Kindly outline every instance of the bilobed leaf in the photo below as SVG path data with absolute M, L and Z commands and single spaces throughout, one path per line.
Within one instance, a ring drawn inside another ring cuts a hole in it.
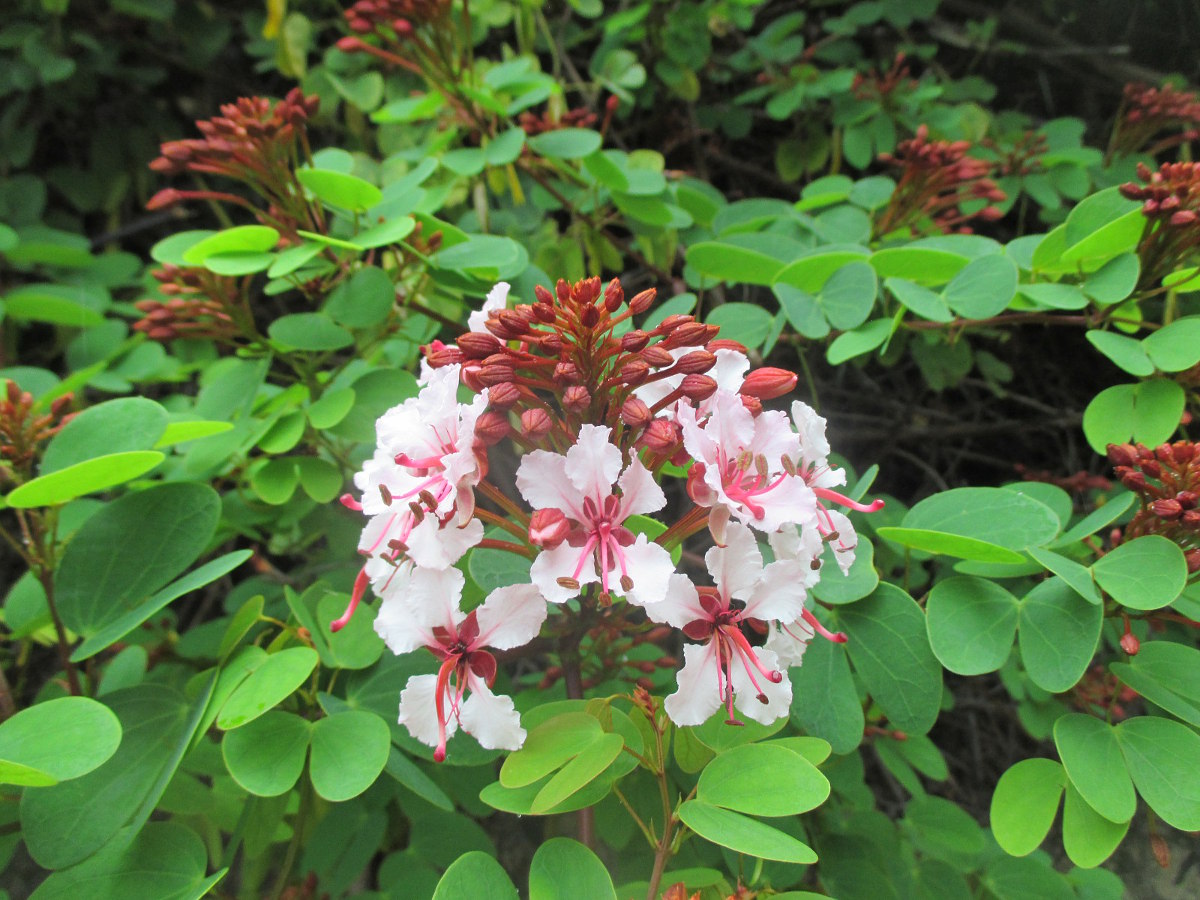
M 894 277 L 905 279 L 927 287 L 945 284 L 955 277 L 970 261 L 968 257 L 948 251 L 921 247 L 895 247 L 876 251 L 869 260 L 879 277 L 885 279 Z
M 1172 603 L 1183 590 L 1187 582 L 1187 564 L 1182 551 L 1177 544 L 1159 535 L 1145 535 L 1123 543 L 1097 560 L 1092 569 L 1096 582 L 1115 600 L 1128 608 L 1142 610 L 1155 610 Z
M 806 812 L 820 805 L 830 795 L 829 781 L 807 760 L 785 747 L 771 744 L 746 744 L 717 755 L 701 772 L 696 797 L 705 803 L 757 816 L 790 816 Z
M 812 294 L 817 294 L 823 291 L 831 278 L 848 267 L 858 264 L 865 264 L 869 257 L 866 248 L 856 246 L 850 249 L 823 248 L 817 252 L 809 253 L 786 265 L 776 276 L 777 282 L 788 285 Z M 849 278 L 853 281 L 863 282 L 865 277 L 862 271 L 850 274 Z M 875 274 L 872 268 L 870 279 L 871 286 L 875 285 Z
M 433 900 L 462 900 L 467 897 L 476 900 L 518 900 L 518 893 L 505 871 L 495 859 L 482 851 L 473 850 L 460 857 L 446 869 L 433 894 Z
M 378 266 L 363 266 L 348 279 L 340 283 L 330 294 L 322 310 L 336 323 L 351 328 L 362 328 L 374 326 L 385 320 L 395 304 L 396 290 L 391 278 Z
M 952 321 L 954 317 L 941 295 L 913 281 L 904 278 L 890 277 L 885 279 L 884 286 L 902 305 L 922 318 L 943 323 Z
M 508 756 L 500 770 L 500 783 L 507 788 L 516 788 L 531 784 L 554 771 L 599 739 L 604 733 L 599 721 L 586 713 L 574 712 L 560 715 L 531 729 L 522 748 Z
M 1169 640 L 1155 640 L 1143 642 L 1138 653 L 1127 661 L 1110 663 L 1110 669 L 1115 675 L 1149 701 L 1196 727 L 1200 727 L 1200 650 Z
M 827 347 L 826 356 L 830 365 L 838 365 L 848 360 L 872 351 L 884 344 L 892 333 L 894 327 L 891 319 L 875 319 L 840 335 Z
M 1091 344 L 1117 366 L 1132 375 L 1139 377 L 1145 377 L 1154 374 L 1155 365 L 1147 353 L 1142 341 L 1112 332 L 1094 330 L 1087 331 L 1086 338 Z
M 1063 765 L 1072 783 L 1089 806 L 1106 819 L 1116 823 L 1129 822 L 1136 809 L 1136 798 L 1133 785 L 1126 770 L 1117 738 L 1112 726 L 1091 716 L 1080 713 L 1072 713 L 1060 717 L 1054 727 L 1054 739 Z
M 272 654 L 245 679 L 241 682 L 221 708 L 217 721 L 219 727 L 224 730 L 237 728 L 253 720 L 285 699 L 306 680 L 318 663 L 318 654 L 309 647 L 294 647 Z
M 996 254 L 978 257 L 967 264 L 946 287 L 943 294 L 946 305 L 963 317 L 971 319 L 984 319 L 998 314 L 1004 310 L 1012 300 L 1016 292 L 1019 276 L 1016 264 L 1006 256 Z
M 229 772 L 237 783 L 252 794 L 267 797 L 280 795 L 290 790 L 303 772 L 313 725 L 293 712 L 271 711 L 242 727 L 226 734 L 222 741 L 222 755 Z
M 1092 868 L 1101 864 L 1111 855 L 1129 830 L 1130 822 L 1114 822 L 1102 816 L 1087 803 L 1073 785 L 1067 784 L 1063 815 L 1063 844 L 1068 857 L 1076 865 L 1083 868 Z
M 811 865 L 818 857 L 807 845 L 785 833 L 749 817 L 693 799 L 683 803 L 678 810 L 679 817 L 692 831 L 713 843 L 756 858 Z
M 1055 576 L 1038 584 L 1021 600 L 1018 629 L 1018 643 L 1025 668 L 1034 684 L 1051 693 L 1065 692 L 1078 681 L 1093 658 L 1098 642 L 1103 619 L 1103 607 L 1088 602 L 1059 577 Z
M 1040 564 L 1048 570 L 1061 578 L 1089 603 L 1100 604 L 1102 600 L 1094 582 L 1091 570 L 1077 562 L 1047 549 L 1039 548 L 1030 548 L 1027 552 Z
M 135 450 L 115 453 L 92 458 L 33 479 L 12 490 L 3 500 L 8 506 L 23 509 L 58 505 L 81 496 L 110 488 L 132 480 L 154 469 L 166 457 L 161 452 L 150 450 Z
M 620 734 L 604 733 L 576 755 L 551 777 L 534 798 L 531 808 L 532 814 L 544 814 L 558 806 L 600 776 L 622 751 L 624 740 Z
M 352 345 L 355 339 L 351 333 L 323 313 L 294 313 L 275 319 L 268 327 L 268 334 L 272 340 L 295 350 L 320 352 L 338 349 Z
M 1129 772 L 1139 793 L 1154 812 L 1170 825 L 1184 831 L 1200 830 L 1200 785 L 1193 776 L 1200 764 L 1200 735 L 1185 725 L 1157 716 L 1142 716 L 1126 720 L 1114 728 Z
M 1061 765 L 1053 760 L 1035 757 L 1018 762 L 1003 774 L 996 785 L 990 808 L 990 822 L 994 837 L 1005 851 L 1014 856 L 1025 856 L 1037 848 L 1045 838 L 1053 823 L 1067 780 L 1065 771 Z
M 529 900 L 577 900 L 583 898 L 602 900 L 616 900 L 616 893 L 610 876 L 603 862 L 587 847 L 569 838 L 557 837 L 547 841 L 538 848 L 530 864 L 529 879 Z
M 866 262 L 851 262 L 842 266 L 829 277 L 818 294 L 818 300 L 830 324 L 837 330 L 853 329 L 864 323 L 874 307 L 878 287 L 874 270 Z
M 716 307 L 706 318 L 706 324 L 719 326 L 721 330 L 719 338 L 737 341 L 750 348 L 759 348 L 768 336 L 771 326 L 771 316 L 764 308 L 749 303 L 733 302 Z
M 210 256 L 232 253 L 262 253 L 272 250 L 279 240 L 279 232 L 270 227 L 258 225 L 245 225 L 230 228 L 214 233 L 193 244 L 182 255 L 183 261 L 189 265 L 203 265 Z
M 751 248 L 723 242 L 708 241 L 694 244 L 686 250 L 686 262 L 702 274 L 717 281 L 736 283 L 770 285 L 776 280 L 776 276 L 785 264 L 767 253 Z
M 1060 524 L 1054 512 L 1043 503 L 1018 491 L 995 488 L 957 488 L 928 497 L 912 507 L 901 522 L 904 528 L 936 530 L 988 542 L 1015 551 L 1045 544 L 1058 534 Z
M 1189 316 L 1172 321 L 1148 336 L 1141 342 L 1149 358 L 1158 369 L 1164 372 L 1179 372 L 1190 368 L 1200 361 L 1200 316 Z
M 1010 656 L 1016 631 L 1018 616 L 1018 600 L 995 581 L 971 576 L 959 576 L 939 581 L 930 592 L 926 605 L 927 626 L 931 648 L 944 667 L 958 675 L 976 675 L 998 670 Z

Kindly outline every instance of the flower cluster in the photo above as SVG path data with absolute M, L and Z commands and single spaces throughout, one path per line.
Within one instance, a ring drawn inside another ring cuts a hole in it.
M 903 228 L 917 230 L 930 226 L 943 233 L 970 233 L 966 223 L 973 219 L 992 221 L 1003 215 L 994 203 L 1005 201 L 1006 196 L 991 177 L 993 163 L 966 154 L 972 145 L 966 141 L 929 141 L 927 126 L 921 125 L 913 138 L 899 143 L 894 154 L 879 154 L 879 160 L 901 169 L 901 175 L 890 201 L 875 223 L 875 233 L 882 236 Z
M 294 238 L 298 228 L 320 230 L 320 210 L 306 202 L 304 192 L 292 173 L 302 160 L 310 157 L 305 126 L 320 105 L 317 95 L 305 96 L 298 87 L 274 104 L 265 97 L 244 98 L 221 107 L 221 116 L 195 123 L 203 138 L 172 141 L 162 144 L 159 157 L 150 163 L 150 169 L 165 174 L 189 173 L 218 175 L 245 184 L 267 204 L 264 210 L 237 194 L 206 190 L 182 191 L 170 187 L 158 192 L 146 205 L 151 209 L 163 208 L 185 200 L 200 199 L 237 204 L 252 210 L 261 223 L 277 228 L 286 238 Z
M 1185 553 L 1189 572 L 1200 572 L 1200 450 L 1200 446 L 1183 440 L 1151 449 L 1141 444 L 1109 444 L 1107 450 L 1108 458 L 1115 468 L 1115 473 L 1124 485 L 1138 495 L 1142 505 L 1123 530 L 1122 541 L 1148 534 L 1161 535 L 1179 544 Z
M 1155 87 L 1140 83 L 1130 83 L 1124 87 L 1124 106 L 1116 124 L 1110 145 L 1110 153 L 1130 154 L 1144 151 L 1152 155 L 1182 143 L 1200 138 L 1200 100 L 1193 93 L 1182 91 L 1170 85 Z M 1168 129 L 1177 132 L 1152 144 L 1155 137 Z
M 138 301 L 134 305 L 144 315 L 132 328 L 146 334 L 150 339 L 164 342 L 182 337 L 228 339 L 240 332 L 235 317 L 239 294 L 236 278 L 216 274 L 199 267 L 183 268 L 170 263 L 150 273 L 160 284 L 159 290 L 169 298 L 165 301 L 149 298 Z
M 70 393 L 57 397 L 46 412 L 35 412 L 35 401 L 30 393 L 22 391 L 15 381 L 5 380 L 4 396 L 0 399 L 0 483 L 13 477 L 22 478 L 29 475 L 40 444 L 54 436 L 76 414 L 67 412 L 74 396 Z
M 1162 278 L 1188 262 L 1200 244 L 1200 164 L 1190 162 L 1164 163 L 1157 172 L 1140 162 L 1136 173 L 1143 184 L 1127 183 L 1120 186 L 1120 193 L 1127 198 L 1142 202 L 1142 212 L 1147 220 L 1147 227 L 1138 248 L 1142 273 L 1139 286 L 1145 288 L 1157 287 Z
M 887 108 L 895 107 L 897 98 L 910 94 L 919 87 L 919 82 L 912 77 L 905 53 L 897 53 L 890 68 L 884 73 L 873 68 L 866 73 L 856 73 L 851 88 L 856 98 L 867 101 L 874 101 Z
M 378 449 L 355 478 L 359 498 L 345 496 L 342 503 L 368 516 L 358 548 L 366 558 L 345 614 L 332 627 L 343 627 L 370 587 L 381 600 L 374 627 L 397 654 L 425 646 L 442 662 L 437 675 L 414 677 L 402 693 L 400 721 L 444 759 L 447 737 L 459 726 L 490 748 L 515 749 L 525 738 L 511 700 L 491 693 L 498 666 L 486 647 L 511 651 L 548 628 L 577 656 L 585 635 L 626 631 L 678 642 L 671 628 L 687 638 L 677 689 L 664 706 L 677 725 L 699 725 L 721 707 L 735 725 L 739 714 L 766 723 L 786 714 L 792 694 L 786 667 L 797 664 L 814 633 L 837 641 L 807 606 L 808 592 L 819 578 L 826 547 L 843 571 L 852 563 L 858 538 L 842 507 L 871 512 L 883 504 L 859 504 L 838 491 L 846 476 L 829 464 L 824 420 L 799 400 L 787 411 L 764 408 L 764 401 L 788 394 L 798 379 L 782 369 L 751 369 L 745 349 L 689 315 L 673 315 L 647 327 L 634 326 L 655 300 L 651 289 L 627 298 L 619 282 L 594 279 L 535 288 L 535 303 L 508 305 L 508 284 L 498 284 L 455 343 L 428 345 L 418 393 L 378 419 Z M 528 581 L 496 589 L 473 611 L 462 610 L 460 560 L 474 546 L 507 551 L 530 560 Z M 697 582 L 672 553 L 686 539 L 708 535 L 707 578 Z M 513 478 L 488 477 L 502 442 L 521 453 Z M 578 692 L 581 679 L 565 677 L 561 663 L 547 670 L 548 684 L 561 676 Z M 642 661 L 647 672 L 676 659 L 668 652 Z M 761 547 L 769 544 L 773 560 L 765 564 Z

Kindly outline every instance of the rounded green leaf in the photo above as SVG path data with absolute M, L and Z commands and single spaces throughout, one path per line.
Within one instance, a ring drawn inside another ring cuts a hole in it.
M 874 307 L 878 287 L 874 269 L 865 262 L 855 261 L 843 265 L 833 273 L 820 289 L 818 301 L 826 317 L 834 329 L 843 330 L 853 329 L 864 323 Z
M 1037 562 L 1051 572 L 1061 578 L 1084 599 L 1093 604 L 1100 604 L 1102 600 L 1094 582 L 1091 570 L 1077 562 L 1052 551 L 1041 548 L 1030 548 L 1027 552 Z
M 118 718 L 108 707 L 94 700 L 81 697 L 62 697 L 28 707 L 0 724 L 0 782 L 19 785 L 34 784 L 42 786 L 79 777 L 103 764 L 115 753 L 120 743 L 122 731 Z
M 382 201 L 383 195 L 379 188 L 362 179 L 352 175 L 328 169 L 305 169 L 296 170 L 296 177 L 313 195 L 326 204 L 346 210 L 357 211 L 369 209 Z
M 958 854 L 969 857 L 979 854 L 985 847 L 985 839 L 983 831 L 970 813 L 955 803 L 940 797 L 918 794 L 912 798 L 905 811 L 904 824 L 908 828 L 917 847 L 933 855 Z
M 806 733 L 827 740 L 835 753 L 846 754 L 857 748 L 862 739 L 865 722 L 862 707 L 843 645 L 823 640 L 811 642 L 806 651 L 802 666 L 791 668 L 788 673 L 793 689 L 791 720 Z
M 1122 443 L 1128 441 L 1132 434 L 1137 385 L 1123 384 L 1112 386 L 1103 390 L 1090 401 L 1083 414 L 1082 427 L 1087 441 L 1096 453 L 1105 454 L 1108 443 Z
M 773 283 L 777 274 L 784 268 L 784 262 L 762 251 L 729 243 L 714 241 L 702 241 L 689 247 L 686 252 L 686 260 L 688 264 L 702 274 L 717 281 L 737 283 L 769 285 Z
M 883 286 L 905 307 L 922 318 L 943 323 L 952 321 L 954 317 L 941 295 L 925 287 L 907 279 L 888 277 Z
M 192 266 L 203 265 L 210 256 L 231 253 L 262 253 L 272 250 L 279 240 L 279 233 L 273 228 L 260 225 L 246 225 L 225 229 L 215 233 L 191 245 L 182 255 L 184 262 Z
M 833 558 L 834 550 L 828 544 L 823 552 L 825 565 L 822 571 L 822 578 L 812 590 L 813 595 L 822 602 L 833 605 L 842 605 L 857 601 L 873 592 L 879 584 L 879 576 L 874 564 L 874 546 L 866 541 L 861 541 L 857 546 L 854 560 L 847 572 L 843 574 Z
M 607 732 L 602 734 L 581 751 L 549 779 L 533 799 L 530 812 L 538 815 L 547 813 L 560 805 L 594 781 L 618 758 L 624 746 L 624 739 L 620 734 Z
M 582 712 L 572 712 L 559 715 L 531 729 L 522 748 L 508 756 L 501 768 L 499 778 L 501 785 L 510 788 L 522 787 L 533 783 L 554 771 L 599 739 L 604 733 L 599 721 L 594 717 Z
M 1010 656 L 1017 627 L 1018 601 L 1014 596 L 994 581 L 971 576 L 959 576 L 936 583 L 929 595 L 926 604 L 926 623 L 932 650 L 945 668 L 959 675 L 977 675 L 998 670 Z
M 336 287 L 326 301 L 323 311 L 336 323 L 352 328 L 362 328 L 374 326 L 384 321 L 392 310 L 396 300 L 396 289 L 391 279 L 384 270 L 376 266 L 364 266 Z
M 1018 643 L 1025 668 L 1034 684 L 1051 693 L 1065 692 L 1078 681 L 1092 660 L 1098 643 L 1103 619 L 1103 607 L 1088 602 L 1059 577 L 1055 576 L 1038 584 L 1021 600 L 1018 629 Z
M 274 505 L 281 505 L 291 499 L 299 480 L 299 474 L 294 457 L 273 459 L 252 471 L 250 480 L 251 486 L 257 495 L 265 502 Z
M 842 333 L 831 343 L 826 352 L 828 362 L 832 365 L 836 365 L 858 356 L 871 352 L 886 342 L 892 333 L 894 325 L 891 319 L 876 319 L 850 331 Z
M 167 411 L 156 402 L 142 397 L 132 397 L 112 400 L 85 409 L 63 427 L 47 446 L 38 473 L 45 475 L 103 455 L 154 448 L 168 427 Z
M 1113 822 L 1101 815 L 1089 805 L 1072 785 L 1068 784 L 1064 803 L 1063 820 L 1063 842 L 1066 853 L 1074 864 L 1083 868 L 1092 868 L 1101 864 L 1111 855 L 1129 830 L 1130 822 Z
M 1088 341 L 1117 366 L 1132 375 L 1139 377 L 1151 376 L 1156 368 L 1147 353 L 1142 341 L 1112 332 L 1089 330 L 1086 335 Z
M 1186 396 L 1183 387 L 1175 381 L 1163 379 L 1151 379 L 1136 386 L 1134 402 L 1133 427 L 1133 439 L 1148 446 L 1154 446 L 1168 440 L 1178 428 L 1185 408 Z
M 308 721 L 292 713 L 280 711 L 271 711 L 240 728 L 226 734 L 222 742 L 222 754 L 230 774 L 239 785 L 252 794 L 265 797 L 277 796 L 288 791 L 295 785 L 303 770 L 313 727 Z
M 1100 305 L 1113 305 L 1127 299 L 1135 288 L 1140 277 L 1140 261 L 1136 253 L 1131 252 L 1119 256 L 1109 261 L 1087 277 L 1082 286 L 1085 293 Z
M 1148 336 L 1142 341 L 1145 351 L 1158 369 L 1164 372 L 1179 372 L 1190 368 L 1200 361 L 1200 316 L 1188 316 L 1171 322 Z
M 996 841 L 1008 853 L 1014 856 L 1025 856 L 1037 848 L 1045 838 L 1055 818 L 1060 800 L 1067 782 L 1066 774 L 1060 763 L 1044 758 L 1030 758 L 1016 763 L 1003 774 L 996 785 L 990 808 L 990 824 Z
M 1200 784 L 1194 775 L 1200 768 L 1200 735 L 1183 724 L 1159 717 L 1144 716 L 1130 719 L 1117 725 L 1115 730 L 1130 775 L 1139 793 L 1154 812 L 1170 825 L 1184 831 L 1200 831 Z
M 978 257 L 970 262 L 956 275 L 943 292 L 943 297 L 947 306 L 967 319 L 982 319 L 996 315 L 1006 309 L 1016 293 L 1019 276 L 1017 265 L 1007 256 L 997 254 Z
M 389 728 L 385 721 L 373 713 L 361 710 L 352 710 L 331 715 L 312 725 L 310 775 L 316 794 L 331 802 L 341 802 L 359 795 L 373 784 L 386 765 L 391 745 Z
M 529 138 L 528 145 L 537 154 L 548 158 L 579 159 L 590 155 L 600 148 L 602 141 L 601 135 L 594 130 L 575 128 L 565 128 L 548 131 Z
M 697 798 L 705 803 L 757 816 L 785 816 L 796 815 L 813 809 L 828 799 L 830 788 L 828 780 L 806 759 L 783 746 L 768 744 L 746 744 L 717 755 L 702 771 L 697 787 Z
M 1015 490 L 983 487 L 954 488 L 926 498 L 912 507 L 901 522 L 904 528 L 925 529 L 959 535 L 991 543 L 1016 551 L 1045 544 L 1057 536 L 1060 526 L 1058 518 L 1049 507 L 1032 497 Z
M 970 261 L 967 257 L 957 253 L 925 247 L 898 247 L 879 250 L 872 255 L 869 261 L 880 278 L 903 278 L 927 287 L 946 283 L 956 276 Z
M 1091 716 L 1080 713 L 1072 713 L 1060 717 L 1054 725 L 1054 738 L 1063 765 L 1072 783 L 1089 805 L 1104 818 L 1116 823 L 1129 822 L 1136 809 L 1136 797 L 1112 726 Z
M 351 333 L 321 313 L 296 313 L 277 318 L 268 328 L 268 333 L 272 340 L 296 350 L 319 352 L 339 349 L 353 344 L 354 340 Z
M 824 249 L 805 255 L 786 265 L 775 277 L 778 282 L 812 294 L 822 293 L 836 274 L 850 267 L 851 271 L 846 284 L 834 287 L 834 296 L 847 293 L 845 289 L 856 282 L 861 286 L 866 284 L 866 274 L 860 270 L 855 271 L 854 266 L 865 264 L 868 255 L 864 249 L 856 246 L 852 249 L 837 250 Z M 876 281 L 873 268 L 870 279 L 872 296 Z
M 980 880 L 996 900 L 1077 900 L 1076 895 L 1064 877 L 1054 869 L 1048 859 L 1039 855 L 1021 858 L 1000 856 L 989 863 Z
M 572 839 L 557 836 L 540 845 L 531 862 L 529 874 L 529 900 L 593 900 L 616 900 L 616 893 L 610 876 L 603 862 L 587 847 Z
M 63 554 L 56 576 L 56 599 L 64 623 L 76 633 L 91 636 L 142 605 L 144 601 L 187 568 L 205 548 L 215 530 L 220 513 L 220 501 L 216 491 L 204 484 L 177 482 L 157 486 L 119 498 L 92 515 L 75 534 Z
M 883 526 L 876 529 L 878 537 L 921 551 L 987 563 L 1020 564 L 1026 561 L 1022 554 L 990 542 L 936 530 L 891 526 Z
M 693 799 L 683 803 L 678 810 L 679 817 L 693 832 L 711 842 L 756 858 L 801 864 L 810 864 L 817 861 L 817 855 L 807 845 L 793 837 L 768 825 L 734 812 Z
M 1142 643 L 1140 651 L 1127 662 L 1117 662 L 1110 664 L 1111 671 L 1146 699 L 1196 727 L 1200 727 L 1200 650 L 1169 640 L 1155 640 Z
M 733 302 L 716 307 L 706 318 L 706 324 L 716 325 L 722 328 L 718 337 L 737 341 L 751 348 L 760 347 L 766 339 L 770 331 L 772 319 L 769 313 L 761 307 L 749 303 Z
M 1096 581 L 1114 600 L 1131 609 L 1146 610 L 1158 609 L 1171 603 L 1179 596 L 1186 584 L 1188 575 L 1187 564 L 1182 551 L 1177 544 L 1159 535 L 1146 535 L 1121 544 L 1092 564 L 1092 572 Z
M 341 470 L 338 466 L 326 459 L 310 456 L 299 456 L 294 459 L 300 485 L 306 494 L 317 503 L 329 503 L 340 494 L 344 485 L 344 478 Z
M 300 685 L 304 683 L 317 665 L 319 658 L 315 650 L 307 647 L 294 647 L 272 654 L 239 685 L 222 707 L 217 719 L 218 726 L 224 730 L 235 729 L 252 721 L 291 695 Z
M 432 900 L 463 900 L 467 898 L 474 900 L 519 900 L 517 890 L 499 863 L 492 856 L 477 850 L 466 853 L 449 866 L 438 883 Z
M 398 243 L 414 231 L 415 227 L 415 220 L 409 216 L 397 216 L 359 232 L 354 237 L 354 243 L 364 248 L 373 248 Z
M 33 479 L 12 490 L 4 499 L 8 506 L 18 508 L 30 508 L 58 505 L 81 496 L 110 488 L 137 478 L 159 465 L 165 457 L 160 451 L 138 450 L 114 453 L 86 460 Z

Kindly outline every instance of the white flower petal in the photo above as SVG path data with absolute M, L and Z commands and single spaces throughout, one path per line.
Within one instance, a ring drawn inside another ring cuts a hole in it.
M 526 739 L 526 731 L 521 727 L 520 717 L 510 696 L 493 694 L 482 679 L 470 671 L 468 677 L 469 695 L 462 705 L 459 720 L 463 730 L 475 737 L 479 744 L 486 749 L 518 750 Z
M 503 650 L 522 646 L 537 636 L 547 616 L 547 603 L 539 590 L 534 584 L 516 584 L 495 589 L 487 597 L 482 605 L 475 610 L 480 633 L 477 644 Z
M 816 573 L 795 560 L 780 560 L 766 566 L 747 600 L 744 615 L 766 621 L 791 621 L 799 618 L 804 608 L 807 588 L 816 582 Z
M 531 580 L 550 603 L 562 603 L 579 595 L 580 590 L 563 587 L 556 580 L 561 577 L 574 578 L 582 585 L 600 580 L 594 562 L 594 551 L 589 552 L 588 558 L 577 576 L 574 571 L 582 551 L 582 547 L 572 547 L 565 542 L 556 548 L 543 550 L 534 561 L 531 567 Z
M 436 707 L 437 676 L 431 674 L 412 676 L 400 696 L 398 723 L 406 727 L 411 735 L 420 742 L 432 747 L 437 747 L 439 743 L 439 725 Z M 451 696 L 448 683 L 444 701 L 444 709 L 448 718 L 446 725 L 446 735 L 448 739 L 457 730 L 457 723 L 451 711 Z
M 412 617 L 421 627 L 431 629 L 441 627 L 453 632 L 466 617 L 459 607 L 465 579 L 463 573 L 456 569 L 429 569 L 416 567 L 410 577 L 407 590 L 402 597 Z
M 670 577 L 668 589 L 663 600 L 643 606 L 647 615 L 651 620 L 662 623 L 681 629 L 693 621 L 702 620 L 708 618 L 699 601 L 699 595 L 694 585 L 686 575 L 674 574 Z
M 765 725 L 789 714 L 792 693 L 791 681 L 785 675 L 778 684 L 771 681 L 755 668 L 752 682 L 745 663 L 739 659 L 735 659 L 731 667 L 731 671 L 736 709 L 751 719 Z M 772 651 L 763 648 L 755 650 L 758 659 L 768 671 L 780 671 L 778 658 Z M 758 699 L 760 690 L 768 701 L 764 703 Z
M 684 647 L 684 665 L 677 675 L 678 690 L 665 699 L 664 708 L 671 720 L 678 726 L 697 726 L 703 724 L 721 705 L 721 697 L 718 690 L 718 671 L 716 654 L 713 642 L 702 644 L 689 644 Z
M 404 654 L 435 643 L 431 630 L 425 623 L 414 616 L 406 600 L 394 593 L 382 601 L 374 621 L 374 630 L 382 638 L 389 649 L 396 655 Z
M 706 552 L 705 563 L 721 596 L 727 600 L 733 598 L 746 600 L 763 569 L 763 559 L 753 532 L 744 525 L 732 523 L 725 530 L 725 547 L 714 546 Z
M 422 522 L 415 525 L 407 540 L 408 555 L 417 566 L 425 568 L 446 569 L 458 562 L 468 549 L 478 544 L 483 539 L 484 527 L 480 520 L 472 519 L 463 527 L 458 527 L 452 522 L 442 525 L 433 515 L 427 515 Z
M 507 302 L 507 298 L 510 286 L 507 282 L 498 282 L 487 295 L 481 309 L 470 314 L 468 318 L 468 329 L 473 332 L 491 334 L 486 329 L 485 324 L 489 317 L 489 313 L 495 310 L 505 309 Z
M 610 442 L 611 431 L 607 426 L 581 425 L 577 441 L 566 453 L 566 471 L 568 477 L 582 496 L 601 501 L 612 494 L 612 487 L 620 472 L 622 462 L 621 451 Z
M 622 492 L 620 504 L 620 516 L 622 520 L 632 515 L 639 515 L 659 510 L 666 505 L 666 496 L 651 474 L 636 456 L 621 475 L 618 484 Z
M 624 549 L 627 572 L 633 583 L 633 589 L 625 593 L 626 599 L 636 605 L 644 606 L 658 602 L 665 598 L 670 580 L 675 568 L 669 552 L 659 544 L 648 541 L 645 535 L 638 535 L 633 545 Z
M 534 450 L 524 455 L 516 475 L 517 489 L 532 509 L 553 508 L 561 509 L 568 517 L 578 520 L 582 518 L 581 502 L 584 496 L 567 475 L 567 459 L 563 455 L 543 450 Z
M 800 665 L 805 651 L 814 634 L 813 629 L 801 619 L 790 623 L 785 626 L 778 623 L 772 623 L 763 649 L 776 653 L 781 669 Z

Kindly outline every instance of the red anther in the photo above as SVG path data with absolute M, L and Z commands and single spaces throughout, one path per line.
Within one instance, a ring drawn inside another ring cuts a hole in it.
M 780 368 L 768 367 L 762 367 L 749 372 L 738 391 L 742 394 L 755 397 L 761 400 L 773 399 L 790 393 L 798 381 L 798 376 L 794 373 Z
M 586 388 L 580 385 L 573 385 L 566 388 L 563 394 L 562 401 L 564 407 L 573 411 L 581 411 L 589 405 L 592 399 L 591 395 Z
M 623 404 L 620 415 L 623 422 L 631 428 L 644 428 L 653 418 L 650 409 L 645 402 L 639 398 L 630 396 Z
M 560 545 L 568 536 L 571 526 L 569 521 L 561 510 L 556 508 L 544 508 L 535 511 L 530 519 L 529 532 L 529 539 L 534 545 L 544 549 L 553 549 Z
M 683 395 L 694 402 L 701 402 L 712 396 L 716 391 L 718 386 L 716 381 L 710 376 L 698 374 L 689 374 L 684 377 L 680 385 L 680 390 Z
M 652 304 L 656 296 L 656 289 L 652 288 L 635 295 L 629 302 L 629 308 L 634 315 L 638 315 L 646 311 Z
M 685 374 L 699 374 L 709 371 L 716 362 L 716 356 L 706 350 L 696 350 L 687 353 L 675 361 L 673 371 Z
M 543 409 L 529 409 L 522 413 L 520 419 L 522 434 L 534 441 L 538 441 L 550 431 L 553 425 L 552 417 Z

